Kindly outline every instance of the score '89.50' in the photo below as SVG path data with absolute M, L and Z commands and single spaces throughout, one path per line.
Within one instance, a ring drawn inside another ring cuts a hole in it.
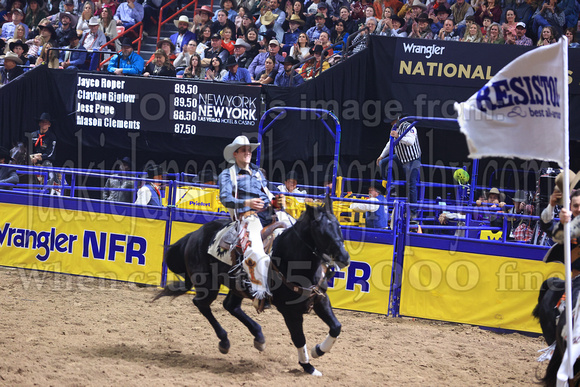
M 186 124 L 176 123 L 174 127 L 174 132 L 177 134 L 188 134 L 192 135 L 196 134 L 196 125 L 190 124 Z
M 174 88 L 174 92 L 176 93 L 185 94 L 197 94 L 198 92 L 198 86 L 193 84 L 176 83 Z

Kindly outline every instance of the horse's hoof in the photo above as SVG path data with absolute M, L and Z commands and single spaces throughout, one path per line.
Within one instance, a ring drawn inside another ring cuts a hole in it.
M 312 358 L 318 358 L 324 355 L 325 353 L 320 349 L 320 345 L 318 343 L 316 346 L 311 349 L 311 354 Z
M 219 351 L 223 354 L 227 354 L 229 351 L 230 345 L 229 341 L 225 341 L 227 342 L 220 342 L 218 345 Z
M 262 342 L 257 339 L 255 339 L 254 342 L 254 347 L 260 351 L 261 352 L 263 352 L 265 349 L 266 344 L 264 339 L 262 339 Z
M 303 368 L 305 372 L 311 375 L 316 376 L 322 376 L 322 373 L 314 368 L 310 363 L 306 363 L 304 364 L 299 362 L 299 363 Z

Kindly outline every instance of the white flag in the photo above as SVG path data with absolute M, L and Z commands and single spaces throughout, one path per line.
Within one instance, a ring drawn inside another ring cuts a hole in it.
M 568 110 L 567 42 L 562 38 L 558 43 L 534 49 L 512 61 L 501 70 L 481 89 L 466 101 L 455 105 L 461 130 L 466 136 L 471 158 L 491 157 L 495 156 L 512 158 L 535 159 L 554 161 L 563 166 L 565 141 L 564 132 L 568 127 Z

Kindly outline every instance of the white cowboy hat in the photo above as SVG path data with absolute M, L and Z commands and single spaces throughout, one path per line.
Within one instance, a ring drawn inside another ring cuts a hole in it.
M 235 138 L 233 142 L 225 147 L 223 152 L 224 158 L 228 163 L 235 163 L 235 160 L 233 156 L 234 152 L 243 146 L 250 146 L 252 153 L 261 143 L 250 143 L 249 139 L 246 136 L 242 135 Z
M 94 16 L 90 18 L 88 24 L 89 26 L 93 26 L 100 25 L 100 21 L 99 17 Z
M 190 22 L 188 16 L 184 15 L 181 15 L 178 20 L 174 20 L 174 23 L 176 27 L 179 27 L 179 23 L 182 22 L 188 23 L 188 29 L 192 28 L 193 24 L 194 23 Z

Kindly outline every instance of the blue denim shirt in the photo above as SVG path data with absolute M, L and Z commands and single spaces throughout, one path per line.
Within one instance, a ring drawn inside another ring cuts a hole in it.
M 237 198 L 234 191 L 229 168 L 223 170 L 219 176 L 220 202 L 228 209 L 235 209 L 238 214 L 251 210 L 249 206 L 244 206 L 245 199 L 261 198 L 267 207 L 270 201 L 262 187 L 268 183 L 255 164 L 249 164 L 253 175 L 250 175 L 244 171 L 240 174 L 241 169 L 236 164 L 234 167 L 236 172 L 237 182 Z

